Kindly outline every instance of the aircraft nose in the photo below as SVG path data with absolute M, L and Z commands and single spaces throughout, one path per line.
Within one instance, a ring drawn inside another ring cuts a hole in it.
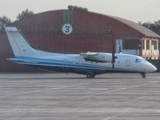
M 150 71 L 152 72 L 157 71 L 157 68 L 153 65 L 150 66 Z

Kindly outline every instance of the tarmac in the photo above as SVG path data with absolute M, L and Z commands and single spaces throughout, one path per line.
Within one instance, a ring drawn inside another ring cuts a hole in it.
M 94 78 L 87 78 L 84 75 L 60 73 L 0 73 L 0 120 L 160 120 L 160 73 L 154 73 L 146 74 L 146 78 L 142 78 L 139 74 L 107 74 L 99 75 Z

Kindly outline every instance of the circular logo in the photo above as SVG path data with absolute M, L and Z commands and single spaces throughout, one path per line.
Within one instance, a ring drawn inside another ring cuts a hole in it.
M 73 29 L 71 25 L 69 24 L 65 24 L 62 26 L 62 30 L 64 34 L 68 34 L 72 33 Z

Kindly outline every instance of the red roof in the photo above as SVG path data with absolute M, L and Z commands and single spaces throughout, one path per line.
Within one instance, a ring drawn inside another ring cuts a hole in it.
M 138 31 L 147 37 L 151 37 L 160 38 L 160 36 L 154 32 L 149 29 L 138 24 L 132 21 L 117 17 L 113 16 L 110 16 L 106 15 L 109 17 L 116 20 L 121 22 L 125 24 Z

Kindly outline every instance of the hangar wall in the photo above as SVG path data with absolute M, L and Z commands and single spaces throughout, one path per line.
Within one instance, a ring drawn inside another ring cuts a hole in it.
M 107 34 L 107 30 L 112 30 L 114 33 L 114 38 L 131 38 L 138 39 L 142 36 L 138 31 L 134 30 L 122 23 L 114 20 L 109 17 L 102 15 L 94 13 L 83 11 L 77 11 L 62 10 L 58 11 L 52 11 L 38 14 L 26 19 L 15 22 L 13 25 L 19 27 L 29 40 L 35 47 L 51 51 L 59 52 L 72 53 L 77 53 L 90 50 L 91 51 L 95 51 L 95 49 L 99 51 L 111 52 L 110 51 L 110 39 L 112 39 L 112 37 Z M 65 23 L 69 23 L 71 24 L 73 28 L 73 32 L 71 34 L 67 35 L 62 32 L 62 27 Z M 49 48 L 48 45 L 52 46 L 54 46 Z M 67 42 L 68 44 L 65 43 Z M 90 45 L 93 44 L 92 46 Z

